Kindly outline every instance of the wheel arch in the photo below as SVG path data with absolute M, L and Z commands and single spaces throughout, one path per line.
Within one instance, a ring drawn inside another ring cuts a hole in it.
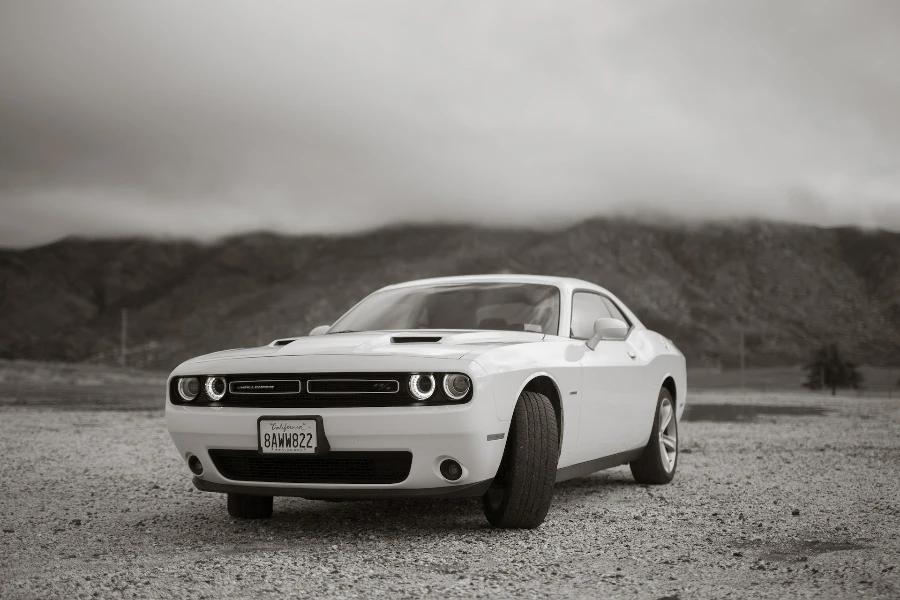
M 686 401 L 686 382 L 684 376 L 679 377 L 679 373 L 666 373 L 659 387 L 664 388 L 668 390 L 671 395 L 676 411 L 676 418 L 680 421 L 685 409 Z
M 672 397 L 673 402 L 677 404 L 678 398 L 677 387 L 674 378 L 671 374 L 667 374 L 664 378 L 662 383 L 660 387 L 667 389 L 670 393 Z
M 557 422 L 559 451 L 562 452 L 564 431 L 564 412 L 562 400 L 562 395 L 557 381 L 549 374 L 545 372 L 541 372 L 532 374 L 521 387 L 517 395 L 516 404 L 518 404 L 521 393 L 525 391 L 529 391 L 536 392 L 548 397 L 553 407 Z

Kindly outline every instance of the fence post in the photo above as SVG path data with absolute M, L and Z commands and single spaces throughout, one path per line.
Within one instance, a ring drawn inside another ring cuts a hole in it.
M 127 361 L 126 357 L 127 355 L 127 324 L 128 312 L 126 307 L 121 310 L 121 334 L 120 357 L 120 363 L 122 368 L 126 367 Z

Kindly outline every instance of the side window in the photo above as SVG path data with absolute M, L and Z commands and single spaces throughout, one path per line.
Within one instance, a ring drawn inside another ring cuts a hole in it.
M 631 326 L 630 320 L 624 316 L 624 315 L 615 304 L 613 301 L 608 298 L 604 297 L 603 300 L 607 307 L 612 317 L 616 319 L 620 320 Z
M 585 292 L 577 292 L 573 295 L 570 337 L 587 340 L 593 335 L 593 325 L 598 318 L 608 318 L 612 316 L 604 301 L 603 297 L 597 294 Z

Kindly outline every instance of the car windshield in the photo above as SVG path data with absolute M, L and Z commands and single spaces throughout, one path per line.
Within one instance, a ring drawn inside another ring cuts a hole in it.
M 437 329 L 528 331 L 555 335 L 558 330 L 560 299 L 559 289 L 550 285 L 513 283 L 467 283 L 403 288 L 377 292 L 364 300 L 332 326 L 330 333 L 382 330 Z

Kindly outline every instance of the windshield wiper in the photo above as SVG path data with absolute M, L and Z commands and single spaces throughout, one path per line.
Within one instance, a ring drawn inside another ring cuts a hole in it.
M 358 331 L 350 330 L 339 330 L 341 331 L 328 332 L 328 334 L 351 333 L 354 333 Z

